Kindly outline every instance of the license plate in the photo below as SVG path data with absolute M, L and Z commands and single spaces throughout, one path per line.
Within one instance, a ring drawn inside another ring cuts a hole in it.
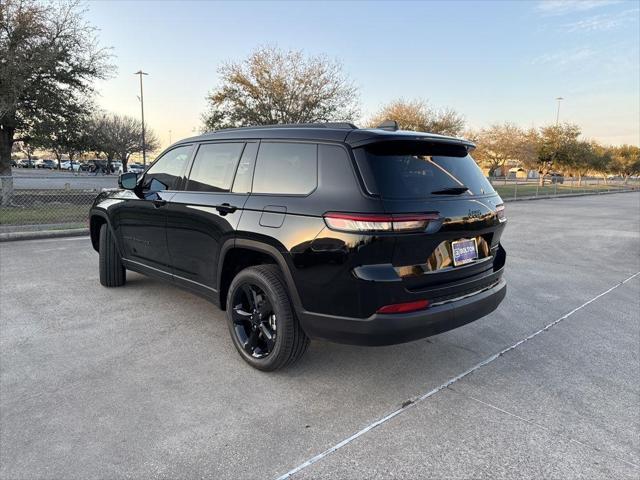
M 454 266 L 458 266 L 470 263 L 478 258 L 476 239 L 464 239 L 452 242 L 451 244 L 453 256 L 453 262 Z

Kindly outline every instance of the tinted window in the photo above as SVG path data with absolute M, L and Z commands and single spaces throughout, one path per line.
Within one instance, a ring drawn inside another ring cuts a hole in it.
M 416 199 L 430 196 L 435 192 L 464 186 L 469 189 L 467 194 L 478 195 L 494 193 L 493 188 L 471 156 L 464 151 L 446 151 L 446 147 L 440 146 L 435 150 L 428 146 L 412 143 L 401 146 L 399 141 L 397 145 L 381 147 L 375 146 L 354 150 L 358 165 L 363 175 L 367 188 L 371 193 L 380 194 L 383 198 Z
M 256 155 L 258 148 L 258 143 L 247 143 L 244 150 L 239 164 L 237 169 L 232 191 L 239 193 L 247 193 L 251 191 L 251 185 Z
M 153 180 L 155 180 L 154 184 L 165 188 L 153 187 L 154 190 L 164 189 L 169 190 L 177 188 L 179 182 L 184 173 L 190 154 L 192 145 L 175 148 L 167 152 L 154 163 L 149 169 L 145 175 L 144 180 L 144 188 L 149 189 Z
M 317 145 L 313 144 L 287 143 L 266 143 L 262 142 L 259 149 L 252 190 L 255 193 L 294 194 L 307 194 L 314 190 L 317 184 Z
M 199 146 L 189 177 L 187 190 L 194 191 L 227 192 L 230 190 L 233 180 L 237 164 L 244 147 L 244 143 L 219 143 L 215 144 L 204 144 Z

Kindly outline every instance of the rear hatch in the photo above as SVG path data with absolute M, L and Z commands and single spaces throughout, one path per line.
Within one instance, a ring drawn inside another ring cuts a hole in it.
M 459 143 L 402 140 L 381 142 L 354 149 L 355 158 L 368 193 L 380 198 L 386 213 L 396 215 L 405 214 L 430 214 L 434 219 L 421 231 L 396 234 L 392 263 L 409 291 L 438 290 L 436 297 L 443 299 L 464 293 L 465 285 L 476 292 L 484 286 L 480 280 L 486 276 L 489 283 L 495 279 L 494 272 L 501 269 L 504 259 L 499 243 L 504 224 L 503 202 L 468 152 L 467 147 Z

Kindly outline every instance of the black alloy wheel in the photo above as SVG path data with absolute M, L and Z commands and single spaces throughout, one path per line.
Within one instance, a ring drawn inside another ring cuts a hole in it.
M 238 341 L 247 354 L 255 358 L 263 358 L 272 353 L 275 347 L 277 336 L 277 318 L 272 306 L 266 294 L 259 286 L 249 283 L 243 283 L 234 293 L 232 301 L 232 315 L 234 327 L 234 331 Z
M 278 266 L 271 264 L 246 267 L 236 275 L 229 286 L 226 313 L 228 327 L 235 347 L 242 358 L 254 368 L 265 371 L 273 371 L 289 366 L 301 358 L 309 345 L 309 340 L 299 323 L 292 305 L 288 289 Z

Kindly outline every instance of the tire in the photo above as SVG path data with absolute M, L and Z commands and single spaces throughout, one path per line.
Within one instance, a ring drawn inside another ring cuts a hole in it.
M 279 268 L 274 265 L 259 265 L 244 269 L 235 276 L 229 288 L 227 300 L 227 322 L 234 345 L 242 358 L 254 368 L 264 371 L 274 371 L 291 365 L 301 358 L 309 345 L 309 339 L 303 331 L 293 310 L 287 289 Z M 247 286 L 258 292 L 258 299 L 266 296 L 270 309 L 259 318 L 268 317 L 264 320 L 243 320 L 239 313 L 246 315 L 250 304 L 245 301 L 249 296 L 246 292 Z M 256 342 L 265 347 L 265 351 L 269 349 L 269 343 L 264 335 L 275 334 L 275 339 L 269 352 L 265 354 L 258 345 L 252 353 L 247 345 L 251 342 L 251 328 L 262 322 L 257 329 L 260 336 Z M 248 337 L 243 344 L 243 337 L 245 333 Z M 275 328 L 271 329 L 272 321 Z
M 99 271 L 100 283 L 106 287 L 116 287 L 124 285 L 126 281 L 126 272 L 121 260 L 119 253 L 110 229 L 106 223 L 101 226 L 99 240 Z

